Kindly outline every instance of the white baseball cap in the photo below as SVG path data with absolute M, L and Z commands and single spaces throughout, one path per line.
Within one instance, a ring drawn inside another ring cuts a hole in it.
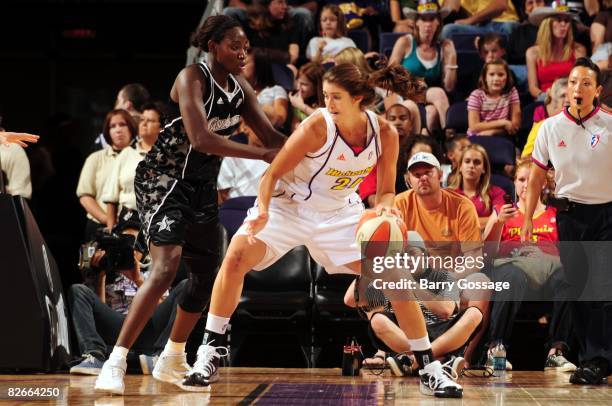
M 433 154 L 426 152 L 418 152 L 411 157 L 409 161 L 407 167 L 407 171 L 414 165 L 418 163 L 425 163 L 434 167 L 441 170 L 441 166 L 437 158 Z

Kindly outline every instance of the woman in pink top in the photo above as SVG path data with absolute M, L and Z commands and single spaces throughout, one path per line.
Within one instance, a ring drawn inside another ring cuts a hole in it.
M 586 48 L 582 45 L 575 42 L 571 22 L 574 14 L 569 12 L 567 6 L 553 2 L 552 7 L 542 7 L 535 10 L 528 18 L 531 23 L 539 26 L 536 43 L 526 51 L 526 59 L 528 75 L 528 84 L 529 92 L 535 99 L 543 101 L 547 91 L 558 77 L 568 76 L 575 60 L 580 57 L 586 56 Z
M 450 183 L 449 188 L 469 198 L 474 204 L 479 217 L 481 229 L 484 229 L 493 207 L 504 203 L 503 197 L 505 193 L 500 187 L 491 184 L 491 167 L 487 152 L 480 144 L 471 144 L 462 153 L 459 170 Z

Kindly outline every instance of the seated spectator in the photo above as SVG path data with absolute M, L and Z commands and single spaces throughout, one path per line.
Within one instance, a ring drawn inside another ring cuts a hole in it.
M 600 68 L 602 70 L 612 69 L 609 63 L 610 55 L 612 55 L 612 0 L 603 0 L 604 9 L 597 14 L 590 28 L 590 34 L 593 53 L 591 57 L 592 61 L 596 63 Z
M 217 180 L 218 201 L 219 205 L 228 199 L 243 196 L 257 196 L 258 191 L 259 181 L 270 164 L 260 160 L 256 160 L 232 157 L 224 157 L 222 161 Z M 248 140 L 248 145 L 263 147 L 263 145 L 259 139 L 248 126 L 242 124 L 242 130 L 247 134 Z
M 107 221 L 106 225 L 108 230 L 112 230 L 117 224 L 118 232 L 122 232 L 127 229 L 131 229 L 136 234 L 141 226 L 136 205 L 136 198 L 134 190 L 134 179 L 137 165 L 151 149 L 157 140 L 161 125 L 164 120 L 164 107 L 159 103 L 147 103 L 143 105 L 143 112 L 140 119 L 138 137 L 136 142 L 122 150 L 114 161 L 112 170 L 103 188 L 102 199 L 106 204 Z
M 333 4 L 328 4 L 322 7 L 320 18 L 320 37 L 313 37 L 309 42 L 306 51 L 306 56 L 311 62 L 329 63 L 334 61 L 334 57 L 342 50 L 349 47 L 357 47 L 351 38 L 346 37 L 346 25 L 343 13 L 337 5 Z
M 390 5 L 390 13 L 391 19 L 394 24 L 393 32 L 400 32 L 413 34 L 415 27 L 415 21 L 411 12 L 417 9 L 418 1 L 416 0 L 390 0 L 389 7 Z
M 533 122 L 536 123 L 560 112 L 566 103 L 567 95 L 568 77 L 563 77 L 555 80 L 547 92 L 544 104 L 539 106 L 534 109 Z
M 569 106 L 568 92 L 567 91 L 568 79 L 564 77 L 555 80 L 552 87 L 548 90 L 545 102 L 545 106 L 540 106 L 534 110 L 534 123 L 530 131 L 522 152 L 521 157 L 526 157 L 531 156 L 538 132 L 545 119 L 562 111 L 564 107 Z M 539 120 L 535 121 L 537 117 Z
M 398 103 L 388 108 L 385 114 L 386 119 L 395 127 L 399 135 L 399 153 L 397 162 L 396 183 L 395 189 L 396 193 L 406 190 L 406 185 L 403 176 L 408 160 L 408 145 L 413 137 L 412 128 L 413 130 L 411 113 L 405 105 Z M 375 207 L 376 190 L 377 182 L 377 165 L 365 178 L 359 187 L 358 194 L 367 207 Z
M 300 49 L 304 49 L 315 31 L 315 26 L 313 17 L 316 13 L 317 4 L 313 1 L 307 0 L 303 2 L 299 0 L 276 0 L 273 5 L 271 0 L 257 0 L 244 2 L 233 0 L 223 10 L 223 14 L 230 16 L 239 21 L 246 31 L 249 25 L 249 12 L 252 7 L 258 7 L 267 8 L 277 16 L 284 8 L 288 17 L 295 32 L 291 34 L 298 46 L 298 54 Z M 246 33 L 252 44 L 252 40 L 248 31 Z
M 471 340 L 478 333 L 483 315 L 477 307 L 468 307 L 460 311 L 460 291 L 455 282 L 450 289 L 431 289 L 416 292 L 426 324 L 434 357 L 447 365 L 459 376 L 465 364 L 464 353 Z M 390 353 L 386 360 L 394 374 L 398 376 L 412 375 L 416 369 L 416 362 L 410 355 L 410 347 L 406 337 L 399 326 L 388 299 L 382 290 L 374 288 L 371 282 L 359 294 L 360 284 L 365 282 L 365 278 L 358 278 L 349 287 L 345 295 L 345 304 L 352 307 L 357 307 L 361 316 L 369 321 L 368 332 L 373 344 L 379 351 L 374 358 L 380 357 L 385 360 L 384 353 Z M 452 282 L 456 279 L 449 271 L 428 269 L 421 267 L 412 274 L 415 280 L 426 280 L 430 282 Z M 427 249 L 422 238 L 415 231 L 409 231 L 410 248 L 408 254 L 414 256 L 427 255 Z M 361 299 L 356 303 L 355 297 Z
M 294 27 L 288 12 L 288 8 L 286 0 L 261 0 L 248 9 L 246 22 L 244 25 L 245 32 L 252 48 L 260 48 L 266 52 L 271 62 L 285 64 L 295 65 L 298 59 L 300 51 L 298 27 Z
M 536 44 L 528 49 L 526 53 L 526 58 L 528 77 L 528 91 L 536 100 L 543 101 L 546 95 L 546 91 L 551 87 L 555 79 L 559 77 L 568 76 L 576 58 L 586 56 L 586 50 L 584 46 L 575 42 L 571 22 L 575 15 L 562 6 L 555 2 L 552 7 L 540 7 L 531 13 L 529 20 L 532 24 L 539 25 Z
M 379 32 L 388 32 L 392 30 L 393 26 L 392 22 L 388 13 L 387 3 L 376 0 L 326 0 L 325 3 L 337 5 L 343 13 L 347 28 L 350 30 L 359 29 L 365 30 L 368 35 L 368 46 L 372 49 L 378 49 Z
M 416 231 L 425 241 L 429 256 L 444 258 L 461 258 L 462 263 L 471 265 L 462 270 L 451 268 L 447 269 L 456 279 L 465 278 L 469 281 L 489 281 L 477 264 L 477 258 L 482 257 L 482 239 L 475 207 L 469 200 L 449 189 L 441 189 L 441 171 L 439 162 L 431 153 L 419 152 L 410 158 L 405 175 L 412 189 L 399 194 L 395 198 L 394 205 L 408 229 Z M 477 291 L 470 289 L 465 289 L 460 292 L 460 311 L 475 305 L 483 315 L 483 327 L 487 323 L 490 293 L 485 290 Z M 469 362 L 474 350 L 486 328 L 483 328 L 470 343 L 464 358 Z M 449 266 L 450 262 L 443 262 Z
M 482 37 L 477 37 L 475 41 L 476 48 L 478 51 L 482 64 L 479 69 L 475 69 L 472 74 L 472 89 L 475 89 L 479 87 L 480 74 L 484 63 L 492 62 L 499 59 L 504 59 L 505 61 L 506 52 L 504 40 L 498 33 L 488 33 Z M 515 74 L 510 67 L 510 74 L 516 86 L 518 86 Z M 525 88 L 526 86 L 526 73 L 525 75 Z
M 82 168 L 76 192 L 80 202 L 87 213 L 87 223 L 85 233 L 85 241 L 91 240 L 96 229 L 106 226 L 108 219 L 102 194 L 104 186 L 113 168 L 113 164 L 120 152 L 131 144 L 132 140 L 137 135 L 137 126 L 132 117 L 127 111 L 120 109 L 114 109 L 107 114 L 103 127 L 103 134 L 108 146 L 89 155 Z
M 479 80 L 478 88 L 471 93 L 468 99 L 468 136 L 513 135 L 520 129 L 521 119 L 520 99 L 512 78 L 510 69 L 505 61 L 498 59 L 491 62 L 487 62 L 482 69 Z
M 142 85 L 138 83 L 129 83 L 121 88 L 117 94 L 114 109 L 122 109 L 128 112 L 133 118 L 135 123 L 139 123 L 142 110 L 142 106 L 149 101 L 150 97 L 149 91 Z M 104 134 L 100 134 L 94 142 L 94 151 L 95 151 L 105 148 L 109 145 Z
M 526 91 L 528 82 L 527 77 L 526 55 L 527 49 L 535 44 L 538 30 L 538 26 L 531 23 L 528 18 L 535 9 L 545 6 L 545 0 L 525 0 L 523 12 L 525 20 L 513 31 L 506 46 L 507 54 L 507 59 L 511 69 L 517 78 L 516 84 L 522 93 Z
M 286 123 L 288 116 L 288 99 L 287 92 L 280 86 L 275 83 L 270 60 L 266 52 L 258 48 L 254 48 L 248 55 L 243 74 L 253 88 L 257 96 L 257 100 L 262 109 L 272 124 L 277 128 L 282 128 Z
M 486 224 L 494 206 L 498 205 L 503 203 L 504 190 L 497 186 L 491 184 L 491 167 L 487 152 L 480 144 L 470 144 L 463 152 L 461 156 L 461 164 L 457 173 L 448 187 L 450 189 L 469 198 L 475 206 L 480 222 L 480 228 L 483 229 Z
M 30 163 L 24 149 L 20 144 L 27 145 L 16 138 L 16 142 L 12 142 L 13 138 L 4 145 L 2 137 L 0 139 L 0 176 L 4 177 L 0 182 L 0 194 L 5 192 L 1 188 L 2 183 L 6 189 L 6 193 L 15 196 L 21 196 L 29 200 L 32 195 L 32 189 Z M 4 129 L 0 128 L 0 136 L 4 133 Z
M 518 198 L 518 202 L 496 205 L 487 223 L 484 234 L 485 239 L 493 244 L 489 253 L 495 260 L 490 279 L 495 282 L 509 282 L 509 289 L 494 293 L 489 332 L 487 365 L 493 366 L 491 350 L 499 343 L 503 343 L 508 348 L 516 315 L 529 290 L 535 291 L 548 290 L 553 297 L 553 313 L 549 329 L 548 354 L 545 367 L 567 372 L 575 371 L 576 367 L 563 356 L 569 351 L 568 342 L 570 338 L 570 316 L 567 305 L 562 299 L 567 287 L 563 274 L 557 246 L 558 240 L 556 217 L 556 211 L 553 207 L 544 205 L 540 199 L 534 212 L 533 245 L 526 246 L 520 243 L 520 230 L 524 220 L 524 212 L 526 205 L 527 186 L 531 165 L 531 159 L 517 162 L 514 183 Z M 540 291 L 538 299 L 547 297 Z
M 70 369 L 70 374 L 98 375 L 116 340 L 131 303 L 138 289 L 147 277 L 148 272 L 142 273 L 139 264 L 130 270 L 122 271 L 107 269 L 102 267 L 105 251 L 97 249 L 92 259 L 88 273 L 87 284 L 75 284 L 70 287 L 68 296 L 72 320 L 80 352 L 82 357 L 79 363 Z M 183 280 L 167 294 L 158 305 L 129 354 L 128 359 L 132 365 L 137 357 L 143 374 L 151 374 L 158 354 L 162 351 L 170 335 L 176 312 L 177 299 L 185 288 L 187 280 Z
M 468 147 L 471 143 L 466 134 L 457 134 L 445 143 L 446 153 L 445 155 L 449 164 L 443 164 L 442 167 L 443 174 L 442 181 L 442 186 L 447 187 L 452 180 L 459 168 L 463 151 Z
M 318 108 L 324 106 L 322 86 L 322 79 L 325 72 L 323 65 L 314 62 L 310 62 L 300 67 L 297 77 L 297 91 L 289 95 L 289 100 L 293 108 L 292 123 L 292 131 L 306 118 Z
M 452 24 L 445 25 L 441 34 L 441 39 L 451 39 L 454 34 L 479 34 L 483 35 L 489 32 L 498 32 L 509 36 L 518 25 L 519 18 L 516 9 L 512 0 L 473 1 L 459 0 L 445 0 L 444 7 L 449 9 L 455 12 L 459 12 L 462 7 L 470 15 L 466 18 L 458 19 Z
M 451 92 L 455 87 L 457 76 L 457 56 L 452 40 L 439 40 L 439 36 L 445 11 L 440 9 L 436 1 L 428 1 L 419 5 L 418 10 L 414 13 L 416 20 L 416 27 L 414 35 L 408 34 L 398 39 L 394 46 L 389 62 L 403 65 L 412 75 L 424 78 L 428 88 L 425 94 L 427 117 L 427 127 L 430 131 L 436 128 L 446 128 L 446 113 L 449 107 L 449 101 L 446 92 Z

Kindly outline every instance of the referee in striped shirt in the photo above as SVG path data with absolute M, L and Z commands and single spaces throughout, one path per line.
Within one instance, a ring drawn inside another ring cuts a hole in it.
M 575 332 L 579 345 L 580 367 L 569 377 L 572 384 L 601 384 L 612 370 L 612 268 L 612 242 L 612 217 L 612 115 L 597 105 L 597 98 L 602 92 L 600 68 L 587 58 L 578 58 L 571 71 L 568 82 L 568 96 L 571 104 L 560 113 L 547 119 L 538 132 L 532 157 L 535 164 L 529 179 L 524 223 L 521 232 L 522 241 L 532 242 L 532 220 L 537 201 L 545 182 L 547 169 L 551 166 L 555 168 L 556 191 L 551 204 L 557 208 L 557 221 L 560 244 L 560 254 L 566 279 L 571 287 L 570 304 Z

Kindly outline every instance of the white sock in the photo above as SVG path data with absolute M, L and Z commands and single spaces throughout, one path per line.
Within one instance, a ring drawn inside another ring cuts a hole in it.
M 424 337 L 416 339 L 408 339 L 408 342 L 412 351 L 426 351 L 430 349 L 431 349 L 431 343 L 430 343 L 428 335 L 424 336 Z
M 124 347 L 118 346 L 114 346 L 113 350 L 109 356 L 109 360 L 116 361 L 126 360 L 129 349 Z
M 163 351 L 164 354 L 171 355 L 182 355 L 185 351 L 186 342 L 173 342 L 173 341 L 169 339 Z
M 217 316 L 210 313 L 208 315 L 205 329 L 218 334 L 225 334 L 228 325 L 231 318 Z

